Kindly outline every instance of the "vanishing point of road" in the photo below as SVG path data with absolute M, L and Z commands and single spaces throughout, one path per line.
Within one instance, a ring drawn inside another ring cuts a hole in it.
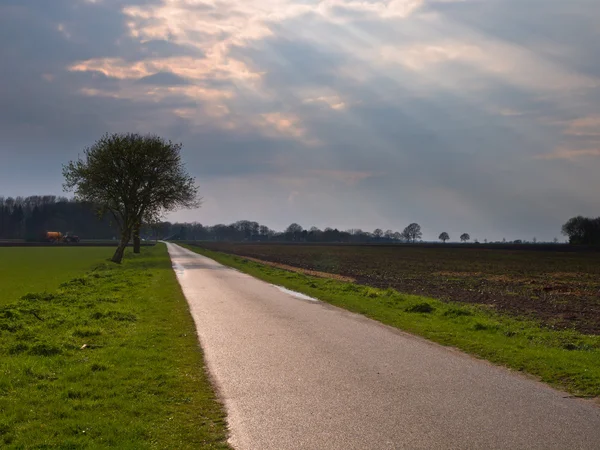
M 227 411 L 231 446 L 241 449 L 600 449 L 600 408 L 590 402 L 574 398 L 521 375 L 391 328 L 369 319 L 320 302 L 303 299 L 173 244 L 168 245 L 173 264 L 195 321 L 208 368 Z

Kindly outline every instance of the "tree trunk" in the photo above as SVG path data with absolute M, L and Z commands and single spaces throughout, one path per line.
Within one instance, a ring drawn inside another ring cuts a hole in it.
M 124 232 L 121 237 L 121 239 L 119 245 L 116 250 L 111 260 L 113 262 L 120 264 L 123 258 L 124 252 L 129 242 L 130 238 L 130 232 Z
M 141 224 L 137 223 L 134 229 L 133 236 L 134 253 L 139 254 L 140 252 L 141 243 L 140 238 L 140 232 Z

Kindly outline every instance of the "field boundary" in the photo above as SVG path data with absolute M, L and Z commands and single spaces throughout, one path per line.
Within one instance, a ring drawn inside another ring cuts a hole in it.
M 320 278 L 327 278 L 334 279 L 340 281 L 352 283 L 356 282 L 356 279 L 351 277 L 326 272 L 311 270 L 293 266 L 260 259 L 246 256 L 244 256 L 244 260 L 245 259 L 264 265 L 285 270 L 291 272 L 299 273 Z

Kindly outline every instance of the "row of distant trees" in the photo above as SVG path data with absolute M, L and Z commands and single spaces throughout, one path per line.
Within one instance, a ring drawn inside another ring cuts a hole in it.
M 71 231 L 85 238 L 108 239 L 116 236 L 117 231 L 112 225 L 108 215 L 99 218 L 91 204 L 76 201 L 63 197 L 51 195 L 16 197 L 0 197 L 0 239 L 14 239 L 37 240 L 46 231 Z
M 39 240 L 45 231 L 53 231 L 72 232 L 84 239 L 111 239 L 117 237 L 119 233 L 108 213 L 99 219 L 97 213 L 98 208 L 93 205 L 54 195 L 41 195 L 25 197 L 0 197 L 0 239 L 14 239 Z M 316 227 L 305 229 L 295 222 L 280 232 L 254 221 L 242 220 L 229 225 L 220 224 L 212 226 L 204 226 L 198 223 L 180 223 L 160 222 L 152 226 L 144 225 L 140 233 L 145 237 L 164 239 L 168 238 L 225 241 L 269 241 L 314 242 L 416 242 L 422 238 L 421 227 L 415 223 L 410 224 L 401 232 L 376 228 L 372 233 L 355 228 L 343 231 L 332 228 L 320 229 Z M 444 242 L 449 239 L 447 233 L 439 236 Z
M 305 229 L 297 223 L 292 224 L 282 231 L 277 231 L 255 221 L 243 220 L 227 225 L 223 224 L 208 226 L 197 223 L 173 223 L 166 221 L 160 222 L 152 226 L 144 225 L 140 233 L 147 239 L 167 239 L 229 241 L 327 242 L 359 243 L 380 242 L 419 242 L 422 237 L 421 226 L 416 223 L 410 224 L 401 231 L 376 229 L 371 232 L 358 229 L 339 230 L 335 228 L 320 229 L 316 227 Z M 85 239 L 112 239 L 119 236 L 118 230 L 108 214 L 99 218 L 93 205 L 54 195 L 39 195 L 26 197 L 0 197 L 0 239 L 15 239 L 38 240 L 45 231 L 71 231 Z M 589 218 L 578 216 L 566 222 L 561 229 L 564 234 L 572 245 L 600 245 L 600 218 Z M 444 243 L 452 239 L 448 232 L 442 232 L 439 236 L 439 240 Z M 463 242 L 471 241 L 470 233 L 464 233 L 458 237 Z M 523 243 L 519 240 L 512 243 Z M 531 242 L 536 243 L 535 237 Z
M 292 223 L 283 231 L 277 231 L 254 221 L 242 220 L 229 225 L 219 224 L 212 226 L 204 226 L 198 223 L 174 223 L 164 222 L 157 225 L 157 234 L 173 239 L 190 240 L 235 241 L 311 242 L 336 242 L 353 243 L 376 242 L 415 242 L 421 240 L 422 234 L 420 226 L 415 223 L 409 225 L 401 232 L 390 230 L 385 231 L 379 228 L 371 232 L 364 231 L 360 229 L 350 229 L 342 231 L 335 228 L 326 228 L 322 230 L 316 227 L 305 229 L 297 223 Z
M 278 242 L 300 242 L 317 243 L 321 242 L 350 243 L 397 243 L 408 242 L 412 243 L 421 241 L 422 233 L 420 225 L 413 223 L 404 228 L 402 232 L 377 228 L 371 232 L 358 229 L 341 230 L 330 228 L 320 229 L 316 227 L 305 229 L 297 223 L 293 223 L 281 232 L 273 230 L 266 226 L 254 221 L 242 220 L 228 225 L 222 224 L 211 226 L 205 226 L 199 223 L 177 223 L 163 222 L 157 225 L 155 230 L 147 228 L 148 233 L 170 239 L 177 240 L 232 241 L 252 241 L 259 242 L 263 241 Z M 450 240 L 450 235 L 446 232 L 442 232 L 439 236 L 440 241 L 445 243 Z M 460 237 L 461 242 L 468 242 L 472 239 L 468 233 L 463 233 Z M 509 243 L 519 244 L 525 242 L 518 240 Z M 496 243 L 508 243 L 505 239 Z M 535 237 L 532 242 L 536 242 Z
M 439 235 L 438 239 L 444 243 L 450 239 L 450 237 L 448 233 L 447 232 L 443 232 Z M 466 242 L 470 241 L 471 237 L 468 233 L 463 233 L 460 237 L 461 242 Z
M 167 236 L 172 239 L 191 240 L 236 241 L 325 242 L 344 242 L 353 243 L 376 242 L 415 242 L 421 239 L 422 235 L 420 228 L 417 224 L 412 224 L 405 228 L 403 232 L 388 230 L 376 229 L 372 232 L 355 229 L 342 230 L 328 227 L 324 229 L 313 227 L 306 229 L 294 222 L 282 231 L 277 231 L 254 221 L 242 220 L 228 225 L 222 224 L 211 226 L 204 226 L 198 223 L 174 223 L 164 222 L 157 225 L 157 235 L 162 236 Z

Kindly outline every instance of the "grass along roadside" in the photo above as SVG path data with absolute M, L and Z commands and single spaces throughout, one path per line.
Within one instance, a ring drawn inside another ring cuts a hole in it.
M 58 288 L 59 284 L 72 278 L 90 269 L 93 265 L 110 257 L 114 251 L 114 248 L 100 247 L 35 247 L 29 248 L 15 247 L 0 248 L 0 305 L 12 302 L 29 292 L 53 291 Z
M 435 299 L 403 294 L 391 289 L 378 289 L 331 279 L 313 277 L 268 266 L 240 257 L 204 249 L 194 246 L 184 245 L 184 247 L 268 282 L 294 290 L 420 336 L 442 344 L 456 347 L 464 351 L 498 364 L 533 375 L 545 382 L 579 396 L 600 397 L 600 336 L 583 334 L 573 331 L 556 331 L 545 328 L 530 320 L 522 320 L 497 314 L 488 308 L 454 303 L 445 303 Z
M 172 269 L 165 244 L 144 248 L 141 255 L 128 254 L 122 265 L 104 263 L 85 275 L 64 283 L 55 293 L 29 293 L 17 302 L 0 307 L 0 448 L 97 448 L 114 447 L 122 449 L 165 448 L 227 448 L 225 416 L 206 375 L 193 321 Z

